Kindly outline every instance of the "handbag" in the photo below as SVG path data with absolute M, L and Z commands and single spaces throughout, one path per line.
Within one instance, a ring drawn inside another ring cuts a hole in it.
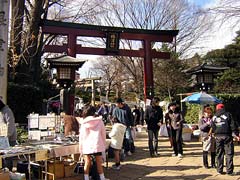
M 80 157 L 79 163 L 78 161 L 74 169 L 74 173 L 79 174 L 83 174 L 84 172 L 84 162 L 83 157 Z
M 210 136 L 206 136 L 208 137 L 203 138 L 203 151 L 209 151 L 211 147 L 211 145 L 212 137 Z
M 213 139 L 212 134 L 212 127 L 209 132 L 207 137 L 203 138 L 203 151 L 209 151 L 211 147 L 212 143 L 212 137 Z

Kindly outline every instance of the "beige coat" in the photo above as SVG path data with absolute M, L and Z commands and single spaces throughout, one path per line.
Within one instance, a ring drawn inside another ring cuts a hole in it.
M 122 149 L 122 147 L 124 136 L 126 130 L 126 126 L 120 123 L 115 123 L 112 127 L 112 129 L 110 133 L 109 134 L 110 139 L 111 137 L 111 142 L 110 146 L 115 149 L 120 149 L 118 150 Z

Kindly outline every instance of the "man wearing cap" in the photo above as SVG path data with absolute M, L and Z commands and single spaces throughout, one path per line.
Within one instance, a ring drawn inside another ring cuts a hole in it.
M 232 117 L 232 115 L 228 112 L 226 112 L 223 104 L 218 104 L 216 107 L 216 112 L 214 116 L 213 115 L 213 120 L 211 125 L 216 138 L 216 153 L 217 167 L 217 171 L 219 174 L 223 174 L 224 160 L 224 153 L 226 157 L 226 172 L 228 175 L 232 175 L 234 167 L 233 162 L 234 150 L 233 137 L 238 139 L 239 141 L 238 132 L 239 134 L 238 129 L 235 122 Z

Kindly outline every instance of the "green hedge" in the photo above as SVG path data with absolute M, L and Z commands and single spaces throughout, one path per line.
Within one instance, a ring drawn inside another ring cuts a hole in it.
M 7 103 L 12 110 L 15 116 L 16 122 L 17 123 L 26 124 L 27 122 L 27 117 L 30 113 L 34 112 L 37 113 L 41 113 L 42 109 L 42 100 L 43 98 L 41 90 L 39 88 L 29 85 L 21 85 L 12 83 L 8 83 L 8 88 Z
M 17 127 L 17 140 L 19 144 L 21 144 L 26 142 L 28 138 L 28 134 L 27 130 L 21 127 Z
M 240 113 L 239 109 L 240 105 L 240 94 L 216 94 L 215 96 L 223 101 L 226 111 L 230 112 L 232 115 L 234 119 L 238 124 L 240 127 Z M 185 112 L 186 112 L 185 117 L 186 124 L 187 123 L 193 124 L 198 123 L 199 113 L 200 110 L 201 112 L 201 105 L 193 104 L 186 103 L 186 107 Z M 213 111 L 215 109 L 214 105 L 213 107 Z
M 222 100 L 225 106 L 226 111 L 230 112 L 232 115 L 234 120 L 237 122 L 238 126 L 240 126 L 240 109 L 239 111 L 240 103 L 240 94 L 218 94 L 215 96 Z

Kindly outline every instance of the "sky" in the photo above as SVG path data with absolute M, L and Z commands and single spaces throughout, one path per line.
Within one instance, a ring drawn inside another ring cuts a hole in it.
M 232 22 L 226 23 L 220 27 L 219 24 L 215 23 L 211 32 L 208 32 L 209 37 L 206 40 L 199 43 L 199 47 L 206 47 L 204 48 L 198 49 L 197 51 L 192 54 L 193 55 L 196 53 L 201 54 L 199 55 L 204 54 L 211 50 L 216 49 L 220 49 L 229 44 L 231 44 L 233 39 L 235 38 L 237 29 L 239 27 L 232 28 L 231 23 Z M 79 69 L 80 74 L 81 78 L 84 78 L 90 75 L 89 72 L 91 65 L 91 60 L 97 57 L 95 56 L 84 56 L 80 56 L 89 60 L 89 61 L 84 64 L 82 68 Z M 208 8 L 214 6 L 220 0 L 187 0 L 191 3 L 203 8 Z
M 228 22 L 221 25 L 220 26 L 220 22 L 216 21 L 215 22 L 213 25 L 213 26 L 212 30 L 205 34 L 208 36 L 208 39 L 207 39 L 201 43 L 206 47 L 201 51 L 197 53 L 199 54 L 204 54 L 209 51 L 215 49 L 219 49 L 223 48 L 227 45 L 233 43 L 233 40 L 236 36 L 236 31 L 240 30 L 239 29 L 239 27 L 232 25 L 235 23 L 233 19 L 232 21 L 228 21 Z M 219 1 L 220 0 L 187 0 L 190 2 L 202 7 L 203 8 L 210 8 L 217 5 Z M 221 14 L 220 16 L 219 14 L 217 18 L 221 18 Z
M 187 0 L 190 2 L 197 5 L 198 6 L 202 7 L 208 4 L 213 2 L 213 0 Z

